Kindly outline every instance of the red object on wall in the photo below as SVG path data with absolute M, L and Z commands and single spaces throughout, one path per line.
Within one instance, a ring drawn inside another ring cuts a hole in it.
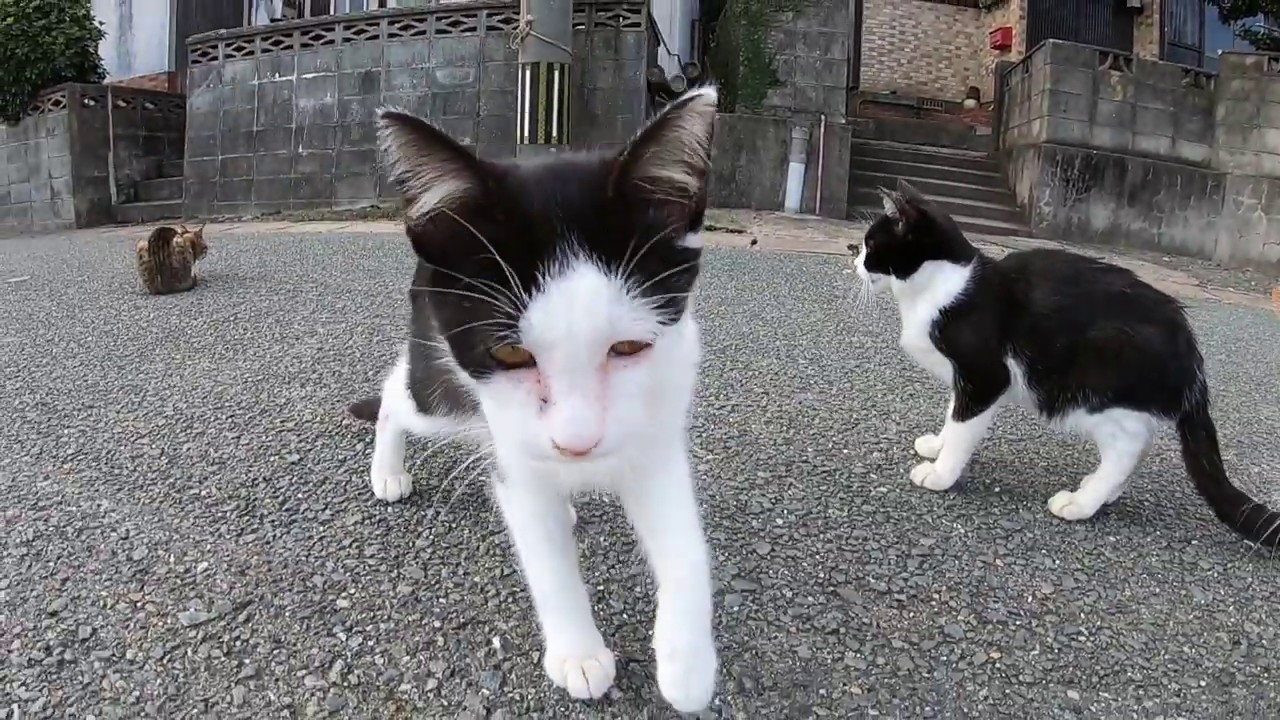
M 989 44 L 990 49 L 1000 51 L 1007 51 L 1013 49 L 1013 27 L 1009 25 L 997 27 L 988 32 Z

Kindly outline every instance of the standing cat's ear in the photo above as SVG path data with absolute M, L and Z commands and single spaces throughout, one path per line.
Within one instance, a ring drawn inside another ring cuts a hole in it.
M 406 221 L 410 223 L 428 216 L 434 212 L 453 208 L 460 202 L 478 194 L 483 186 L 479 160 L 453 139 L 417 116 L 390 108 L 384 108 L 378 111 L 378 132 L 381 155 L 389 176 L 402 194 L 406 209 Z
M 717 110 L 718 92 L 714 86 L 704 86 L 687 92 L 671 103 L 632 140 L 618 157 L 611 190 L 649 200 L 668 201 L 688 206 L 693 215 L 700 216 L 706 202 L 706 188 L 710 167 L 711 149 Z

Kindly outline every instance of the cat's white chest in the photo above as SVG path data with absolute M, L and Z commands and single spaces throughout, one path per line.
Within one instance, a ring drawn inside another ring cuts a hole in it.
M 906 312 L 904 307 L 901 334 L 899 340 L 900 347 L 921 367 L 935 377 L 947 384 L 952 382 L 953 367 L 950 361 L 938 350 L 931 337 L 933 323 L 937 313 Z
M 926 261 L 907 281 L 894 281 L 892 288 L 898 302 L 902 325 L 899 345 L 916 363 L 932 375 L 948 385 L 952 384 L 953 368 L 951 361 L 938 350 L 931 337 L 934 324 L 944 309 L 958 300 L 965 292 L 971 279 L 972 269 L 971 265 L 958 265 L 944 261 Z

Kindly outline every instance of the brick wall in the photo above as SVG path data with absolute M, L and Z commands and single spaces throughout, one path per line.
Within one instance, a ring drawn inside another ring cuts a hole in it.
M 151 74 L 136 76 L 108 82 L 108 84 L 140 89 L 174 93 L 179 91 L 177 74 L 173 72 L 160 72 Z
M 988 16 L 981 10 L 932 0 L 864 0 L 860 89 L 873 92 L 895 90 L 901 93 L 948 100 L 962 100 L 969 86 L 975 85 L 982 89 L 984 99 L 991 99 L 989 73 L 984 73 L 984 58 L 991 53 L 987 49 Z
M 1161 44 L 1160 29 L 1162 9 L 1161 0 L 1143 0 L 1143 13 L 1136 18 L 1135 25 L 1134 50 L 1136 56 L 1151 59 L 1161 59 Z
M 901 93 L 948 100 L 961 100 L 969 84 L 979 86 L 984 101 L 992 100 L 994 65 L 999 60 L 1017 61 L 1026 54 L 1026 30 L 1027 0 L 1006 0 L 986 11 L 971 7 L 963 0 L 865 0 L 861 57 L 861 89 L 873 92 L 895 90 Z M 1144 10 L 1135 21 L 1134 40 L 1135 56 L 1158 60 L 1161 50 L 1160 21 L 1162 9 L 1161 0 L 1144 0 Z M 1013 26 L 1014 46 L 1010 51 L 996 52 L 988 48 L 987 32 L 1002 25 Z

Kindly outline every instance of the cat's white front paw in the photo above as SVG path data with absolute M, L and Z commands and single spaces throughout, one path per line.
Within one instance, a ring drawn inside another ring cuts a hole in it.
M 712 699 L 715 689 L 718 663 L 716 650 L 712 638 L 704 636 L 659 633 L 655 630 L 655 648 L 658 682 L 661 694 L 673 708 L 682 713 L 695 713 L 705 709 Z
M 942 448 L 942 441 L 939 435 L 931 434 L 927 434 L 919 437 L 914 441 L 914 449 L 917 454 L 927 459 L 934 460 L 939 456 Z
M 1048 509 L 1054 515 L 1067 521 L 1076 521 L 1091 518 L 1097 511 L 1098 507 L 1090 507 L 1083 499 L 1078 497 L 1076 492 L 1064 490 L 1059 492 L 1050 498 L 1048 502 Z
M 598 647 L 581 651 L 570 651 L 548 648 L 544 657 L 544 670 L 550 679 L 556 686 L 566 690 L 574 699 L 587 700 L 600 698 L 613 685 L 616 669 L 614 654 L 601 643 Z
M 412 477 L 406 473 L 382 473 L 374 471 L 371 476 L 371 486 L 374 494 L 378 499 L 388 502 L 397 502 L 408 496 L 412 492 L 413 484 Z
M 913 468 L 910 474 L 911 482 L 915 485 L 934 491 L 945 491 L 952 487 L 958 479 L 958 475 L 948 476 L 939 471 L 935 463 L 931 462 L 922 462 Z

